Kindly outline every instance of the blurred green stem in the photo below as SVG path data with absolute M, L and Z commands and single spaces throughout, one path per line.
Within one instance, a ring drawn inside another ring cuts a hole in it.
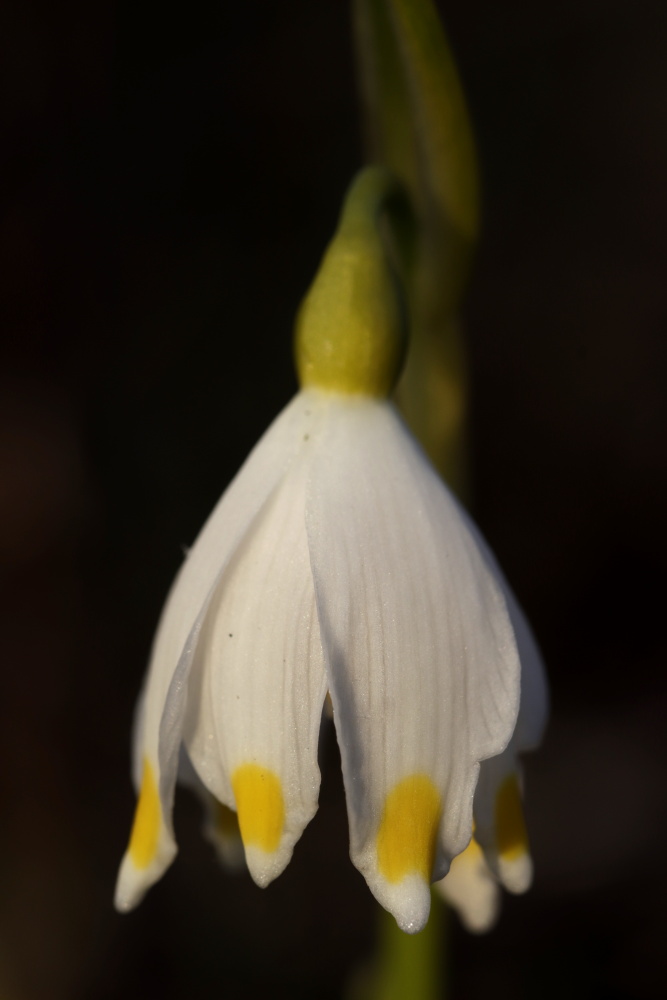
M 415 935 L 407 935 L 399 929 L 393 917 L 385 911 L 380 912 L 378 948 L 378 974 L 369 994 L 369 1000 L 445 1000 L 448 994 L 444 973 L 447 964 L 445 951 L 447 947 L 446 925 L 449 918 L 449 913 L 440 899 L 432 893 L 432 906 L 429 921 L 424 930 Z
M 478 186 L 475 150 L 463 93 L 445 35 L 432 0 L 353 0 L 353 19 L 368 160 L 390 167 L 406 186 L 412 207 L 412 219 L 396 219 L 394 230 L 407 291 L 410 316 L 410 348 L 406 366 L 397 394 L 400 407 L 433 462 L 457 492 L 463 489 L 465 477 L 464 431 L 466 384 L 464 354 L 456 317 L 468 273 L 478 227 Z

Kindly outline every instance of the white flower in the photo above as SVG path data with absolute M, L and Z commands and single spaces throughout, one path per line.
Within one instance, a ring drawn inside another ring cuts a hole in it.
M 209 796 L 210 813 L 236 811 L 249 871 L 262 887 L 283 871 L 301 834 L 317 808 L 320 779 L 316 750 L 326 694 L 330 695 L 341 754 L 349 817 L 351 856 L 376 897 L 406 931 L 419 931 L 428 917 L 431 881 L 441 879 L 472 838 L 474 798 L 477 833 L 491 866 L 505 882 L 525 882 L 526 852 L 516 781 L 516 756 L 541 728 L 544 713 L 541 665 L 521 614 L 483 541 L 387 400 L 400 360 L 401 310 L 368 205 L 386 196 L 386 176 L 367 170 L 351 189 L 340 226 L 302 311 L 297 339 L 303 389 L 270 427 L 220 501 L 188 555 L 172 589 L 160 622 L 135 727 L 134 777 L 140 793 L 132 836 L 119 873 L 115 904 L 123 911 L 135 906 L 176 854 L 171 813 L 182 748 Z M 521 685 L 536 697 L 520 699 Z
M 520 680 L 516 638 L 525 624 L 478 533 L 431 467 L 389 402 L 309 389 L 298 394 L 263 437 L 209 519 L 184 564 L 168 600 L 157 635 L 137 729 L 136 774 L 142 789 L 135 832 L 118 877 L 117 906 L 129 910 L 165 869 L 176 852 L 170 815 L 182 743 L 201 781 L 219 801 L 238 812 L 248 866 L 257 884 L 266 885 L 288 864 L 295 843 L 316 811 L 320 778 L 317 760 L 318 735 L 325 695 L 331 693 L 348 801 L 352 858 L 378 899 L 407 931 L 419 929 L 428 917 L 430 880 L 443 877 L 450 861 L 469 844 L 480 759 L 502 761 L 484 787 L 482 816 L 493 810 L 502 778 L 515 766 L 505 753 L 518 716 Z

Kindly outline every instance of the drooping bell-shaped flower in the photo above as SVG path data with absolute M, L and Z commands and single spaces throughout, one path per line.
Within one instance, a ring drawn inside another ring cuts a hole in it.
M 500 754 L 482 761 L 474 802 L 474 835 L 465 851 L 453 860 L 449 873 L 437 884 L 442 896 L 457 910 L 464 925 L 473 932 L 488 931 L 496 921 L 500 908 L 500 884 L 511 893 L 520 894 L 529 889 L 532 879 L 532 866 L 521 802 L 522 772 L 518 754 L 535 749 L 540 743 L 548 714 L 548 692 L 541 657 L 529 627 L 512 593 L 503 581 L 508 610 L 513 628 L 521 665 L 521 695 L 519 713 L 512 737 L 506 749 Z M 478 539 L 499 579 L 503 580 L 501 572 L 488 548 Z
M 302 307 L 297 326 L 297 360 L 302 389 L 269 428 L 219 502 L 185 560 L 164 608 L 137 714 L 133 770 L 139 795 L 133 830 L 117 881 L 116 906 L 130 910 L 170 864 L 176 852 L 171 813 L 181 754 L 206 790 L 212 828 L 237 814 L 247 865 L 255 881 L 264 887 L 283 871 L 303 830 L 316 811 L 320 780 L 317 753 L 323 706 L 329 693 L 341 755 L 349 818 L 351 856 L 377 898 L 407 931 L 419 931 L 428 917 L 431 881 L 441 879 L 472 838 L 474 801 L 479 840 L 501 878 L 521 868 L 513 852 L 510 868 L 503 831 L 516 828 L 521 814 L 517 785 L 508 784 L 525 741 L 512 736 L 524 715 L 524 691 L 543 691 L 526 710 L 526 732 L 542 728 L 544 712 L 542 669 L 524 619 L 477 530 L 434 471 L 389 400 L 404 352 L 404 311 L 376 220 L 393 184 L 382 170 L 363 171 L 348 194 L 337 232 Z

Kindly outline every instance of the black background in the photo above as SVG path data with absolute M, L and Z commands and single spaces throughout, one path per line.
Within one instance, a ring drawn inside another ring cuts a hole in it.
M 0 219 L 0 633 L 2 645 L 0 878 L 0 993 L 9 1000 L 100 1000 L 104 998 L 335 997 L 371 953 L 376 905 L 347 858 L 347 832 L 335 745 L 325 744 L 321 806 L 286 873 L 265 892 L 220 870 L 199 833 L 199 808 L 183 793 L 175 820 L 182 853 L 136 914 L 120 918 L 110 907 L 116 870 L 128 835 L 134 802 L 128 776 L 131 714 L 161 604 L 182 553 L 247 452 L 296 387 L 291 358 L 291 321 L 335 222 L 340 198 L 362 158 L 347 5 L 341 0 L 192 2 L 173 11 L 153 1 L 36 4 L 4 0 L 0 12 L 3 207 Z M 451 1 L 441 5 L 468 93 L 484 175 L 484 228 L 464 316 L 471 368 L 471 430 L 474 511 L 534 624 L 550 669 L 554 713 L 545 746 L 528 764 L 528 814 L 536 866 L 536 885 L 527 897 L 506 900 L 500 925 L 489 937 L 471 938 L 452 919 L 452 995 L 456 998 L 655 998 L 666 990 L 665 635 L 666 464 L 667 12 L 663 0 Z

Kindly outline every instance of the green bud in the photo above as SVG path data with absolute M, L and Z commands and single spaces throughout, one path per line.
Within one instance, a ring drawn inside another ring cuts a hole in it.
M 381 213 L 400 192 L 393 175 L 383 168 L 369 167 L 359 172 L 347 193 L 336 232 L 326 251 L 316 276 L 302 304 L 296 321 L 295 346 L 297 368 L 301 387 L 314 387 L 343 394 L 385 397 L 390 394 L 400 373 L 406 346 L 406 317 L 400 287 L 380 229 Z

